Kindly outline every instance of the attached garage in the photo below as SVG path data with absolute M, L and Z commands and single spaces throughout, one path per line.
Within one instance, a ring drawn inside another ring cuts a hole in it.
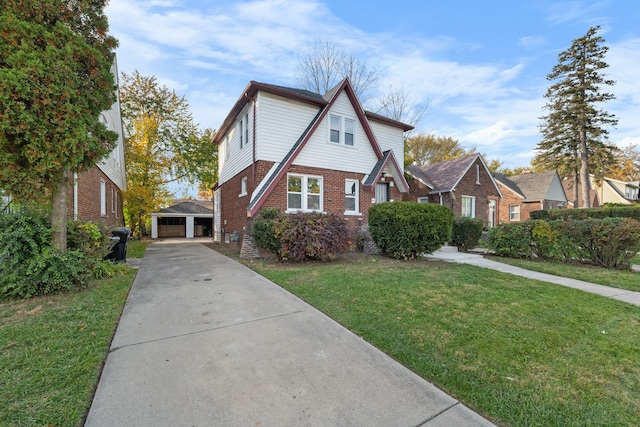
M 191 200 L 179 201 L 175 204 L 152 214 L 152 238 L 170 238 L 175 237 L 180 238 L 211 237 L 213 229 L 213 209 L 211 201 Z

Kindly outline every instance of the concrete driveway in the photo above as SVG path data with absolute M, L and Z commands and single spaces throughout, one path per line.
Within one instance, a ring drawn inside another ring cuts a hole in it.
M 85 426 L 310 426 L 488 426 L 492 424 L 309 305 L 242 265 L 197 242 L 168 240 L 150 245 L 141 263 L 115 336 Z

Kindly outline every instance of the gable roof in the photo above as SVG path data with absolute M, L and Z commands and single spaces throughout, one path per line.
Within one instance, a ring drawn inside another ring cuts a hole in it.
M 512 176 L 507 176 L 500 174 L 494 174 L 497 181 L 516 193 L 526 201 L 540 201 L 546 199 L 547 195 L 557 173 L 555 170 L 533 173 L 528 173 Z
M 388 150 L 383 153 L 383 157 L 376 162 L 371 172 L 365 180 L 363 187 L 368 190 L 372 188 L 380 179 L 386 168 L 388 168 L 394 180 L 398 185 L 404 187 L 398 189 L 402 192 L 408 192 L 408 184 L 396 159 L 393 151 Z
M 194 214 L 213 214 L 213 207 L 211 201 L 202 201 L 191 200 L 187 201 L 182 201 L 175 204 L 166 208 L 159 210 L 158 213 L 171 213 Z
M 481 162 L 501 198 L 502 194 L 493 176 L 490 172 L 483 158 L 480 154 L 476 153 L 460 157 L 455 159 L 419 166 L 414 165 L 409 167 L 408 171 L 415 177 L 430 183 L 431 193 L 434 194 L 454 191 L 460 181 L 466 174 L 478 158 Z
M 575 177 L 571 176 L 569 177 L 564 177 L 561 181 L 568 203 L 569 204 L 575 207 L 575 202 L 577 202 L 573 199 L 575 188 L 575 184 L 576 182 Z M 592 187 L 589 191 L 589 196 L 591 203 L 591 207 L 599 207 L 601 203 L 599 195 Z M 577 185 L 578 189 L 578 201 L 577 199 L 578 206 L 583 206 L 582 197 L 581 185 L 578 179 Z
M 260 185 L 259 191 L 255 192 L 247 209 L 248 216 L 253 216 L 258 210 L 297 157 L 343 91 L 348 97 L 361 124 L 375 154 L 380 161 L 386 157 L 385 166 L 389 160 L 396 169 L 400 170 L 394 156 L 385 156 L 381 149 L 368 121 L 366 112 L 362 107 L 348 79 L 346 77 L 341 83 L 329 91 L 327 95 L 331 94 L 329 101 L 322 105 L 318 112 L 298 139 L 285 156 L 269 173 Z M 295 99 L 299 100 L 297 92 L 288 91 L 288 89 L 271 85 L 260 84 L 260 87 L 268 89 L 274 87 L 289 93 Z M 400 172 L 398 179 L 400 186 L 404 188 L 404 192 L 408 191 L 408 184 Z M 388 119 L 397 126 L 407 130 L 414 129 L 411 126 Z
M 332 103 L 336 94 L 342 92 L 346 79 L 327 92 L 324 96 L 304 89 L 300 89 L 252 81 L 249 82 L 214 136 L 212 142 L 215 144 L 220 144 L 224 135 L 235 122 L 236 118 L 259 91 L 318 106 L 322 109 Z M 358 101 L 358 105 L 363 117 L 403 129 L 404 132 L 414 129 L 413 126 L 370 112 L 364 110 Z M 356 112 L 359 112 L 356 107 Z

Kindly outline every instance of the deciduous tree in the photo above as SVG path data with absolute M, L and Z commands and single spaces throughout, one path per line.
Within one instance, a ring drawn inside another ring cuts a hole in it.
M 601 179 L 604 172 L 613 161 L 613 147 L 608 144 L 608 126 L 614 126 L 617 122 L 613 115 L 600 108 L 603 102 L 614 99 L 614 95 L 602 91 L 603 86 L 612 86 L 614 82 L 606 78 L 602 71 L 609 66 L 604 60 L 608 47 L 603 45 L 604 39 L 597 35 L 599 26 L 589 28 L 586 35 L 573 41 L 569 49 L 560 53 L 558 57 L 558 64 L 554 66 L 547 79 L 554 82 L 545 93 L 547 115 L 542 118 L 541 131 L 543 139 L 537 146 L 538 153 L 532 164 L 550 169 L 557 168 L 560 174 L 566 176 L 572 173 L 579 179 L 584 207 L 590 207 L 589 191 L 590 187 L 589 178 L 590 170 L 597 179 Z
M 174 91 L 160 85 L 155 77 L 142 76 L 136 71 L 131 75 L 122 74 L 120 94 L 125 135 L 125 154 L 127 173 L 127 190 L 124 195 L 124 201 L 127 222 L 135 235 L 144 235 L 146 231 L 144 224 L 149 214 L 168 204 L 173 197 L 168 187 L 169 182 L 186 181 L 212 187 L 217 175 L 217 147 L 211 142 L 214 132 L 210 129 L 200 130 L 195 123 L 189 110 L 189 105 L 185 98 L 177 95 Z
M 118 135 L 107 130 L 99 120 L 100 113 L 109 109 L 115 100 L 114 76 L 109 71 L 114 60 L 113 51 L 117 44 L 117 40 L 108 34 L 108 23 L 103 11 L 107 0 L 3 0 L 0 6 L 0 142 L 0 186 L 19 202 L 51 206 L 54 229 L 54 245 L 64 253 L 66 249 L 66 187 L 71 174 L 90 167 L 103 158 L 112 150 Z
M 420 165 L 428 164 L 455 159 L 468 154 L 472 154 L 477 152 L 476 148 L 464 149 L 457 140 L 450 137 L 439 136 L 434 133 L 421 133 L 406 139 L 405 156 L 413 163 Z

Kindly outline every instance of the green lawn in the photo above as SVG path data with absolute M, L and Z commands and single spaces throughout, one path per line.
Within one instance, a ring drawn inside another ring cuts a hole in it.
M 501 425 L 520 426 L 614 426 L 636 426 L 640 417 L 640 308 L 610 299 L 551 284 L 519 278 L 494 271 L 471 266 L 423 260 L 412 262 L 403 262 L 377 256 L 355 254 L 333 263 L 309 263 L 297 265 L 260 262 L 248 263 L 252 268 L 305 300 L 450 394 Z
M 91 402 L 93 391 L 129 290 L 133 282 L 135 271 L 130 269 L 126 274 L 94 282 L 89 288 L 76 293 L 55 295 L 0 303 L 0 426 L 74 426 L 81 425 Z
M 492 256 L 491 259 L 497 261 L 534 271 L 570 278 L 613 287 L 634 291 L 640 291 L 640 272 L 616 270 L 582 264 L 565 264 L 557 262 L 532 260 L 517 259 Z
M 143 258 L 146 251 L 147 246 L 152 242 L 148 240 L 130 240 L 127 244 L 127 258 Z

